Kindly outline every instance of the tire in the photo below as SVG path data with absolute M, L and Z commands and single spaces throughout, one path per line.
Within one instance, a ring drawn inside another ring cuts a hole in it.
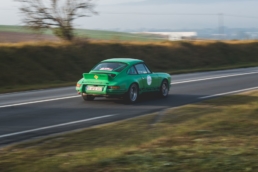
M 92 101 L 96 98 L 94 96 L 86 95 L 87 96 L 82 96 L 82 98 L 86 101 Z
M 136 83 L 133 83 L 129 88 L 128 92 L 126 94 L 125 98 L 128 103 L 135 103 L 137 100 L 139 95 L 139 91 L 138 86 Z
M 168 97 L 169 92 L 169 88 L 168 81 L 167 80 L 163 80 L 161 84 L 159 93 L 162 98 L 164 98 Z

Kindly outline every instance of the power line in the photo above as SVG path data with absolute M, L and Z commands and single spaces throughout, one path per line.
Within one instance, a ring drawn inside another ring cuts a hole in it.
M 170 15 L 168 16 L 177 15 L 185 15 L 187 16 L 192 15 L 201 16 L 205 15 L 208 16 L 206 15 L 214 16 L 218 14 L 206 13 L 142 13 L 138 12 L 134 13 L 129 13 L 113 12 L 100 12 L 100 14 L 112 14 L 116 15 L 117 14 L 132 15 Z
M 164 16 L 218 16 L 218 14 L 216 13 L 151 13 L 135 12 L 136 13 L 128 12 L 114 12 L 102 11 L 104 12 L 99 12 L 99 14 L 117 15 L 144 15 L 149 16 L 147 15 Z M 226 17 L 244 18 L 254 19 L 258 19 L 258 17 L 256 16 L 248 16 L 233 14 L 229 14 L 223 13 L 223 16 Z M 18 9 L 10 8 L 0 8 L 0 11 L 13 11 Z M 220 14 L 222 14 L 221 12 Z
M 104 14 L 117 15 L 154 15 L 158 16 L 156 15 L 171 16 L 218 16 L 218 14 L 216 13 L 142 13 L 138 12 L 134 13 L 122 12 L 100 12 L 100 14 Z M 226 16 L 227 17 L 246 18 L 255 19 L 258 19 L 258 17 L 256 16 L 246 16 L 231 14 L 227 14 L 223 13 L 223 18 L 224 17 Z M 222 13 L 218 13 L 221 14 L 222 14 Z
M 5 11 L 13 11 L 17 9 L 9 8 L 11 9 L 5 8 L 0 8 L 0 10 Z
M 225 16 L 230 17 L 244 18 L 257 19 L 258 19 L 258 17 L 254 16 L 244 16 L 231 14 L 225 14 Z
M 224 34 L 224 14 L 223 13 L 219 13 L 218 16 L 218 23 L 219 29 L 218 27 L 219 31 L 218 33 L 222 35 Z

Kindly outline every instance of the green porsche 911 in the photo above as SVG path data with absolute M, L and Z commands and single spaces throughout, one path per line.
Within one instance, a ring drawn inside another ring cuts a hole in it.
M 112 59 L 105 60 L 96 65 L 89 73 L 84 73 L 82 79 L 77 82 L 76 88 L 77 92 L 82 95 L 83 99 L 87 101 L 92 101 L 96 97 L 107 97 L 111 98 L 115 97 L 124 99 L 131 103 L 136 102 L 139 95 L 148 92 L 158 92 L 161 97 L 167 97 L 169 93 L 170 86 L 171 80 L 171 76 L 166 73 L 155 73 L 150 70 L 142 60 L 126 58 L 116 58 Z

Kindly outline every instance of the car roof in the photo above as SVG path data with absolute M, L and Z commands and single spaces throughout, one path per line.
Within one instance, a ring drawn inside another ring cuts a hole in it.
M 108 59 L 101 62 L 119 62 L 126 63 L 130 65 L 143 62 L 143 60 L 136 59 L 130 58 L 115 58 L 111 59 Z

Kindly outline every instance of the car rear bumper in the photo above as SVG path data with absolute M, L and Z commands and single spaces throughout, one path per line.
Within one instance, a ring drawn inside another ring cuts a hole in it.
M 87 86 L 93 86 L 91 85 L 83 85 L 80 87 L 76 87 L 76 89 L 78 93 L 78 94 L 85 95 L 91 95 L 97 97 L 119 97 L 123 96 L 126 92 L 126 90 L 124 89 L 115 90 L 111 89 L 108 89 L 108 85 L 98 85 L 98 87 L 103 87 L 101 91 L 99 91 L 87 90 Z

